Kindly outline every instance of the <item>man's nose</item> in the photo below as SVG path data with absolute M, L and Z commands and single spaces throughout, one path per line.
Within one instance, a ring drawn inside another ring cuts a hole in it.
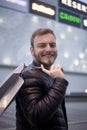
M 46 51 L 50 51 L 51 49 L 50 45 L 47 45 L 46 47 Z

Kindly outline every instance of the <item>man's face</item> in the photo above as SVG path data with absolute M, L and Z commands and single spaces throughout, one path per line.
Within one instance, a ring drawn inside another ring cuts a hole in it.
M 43 35 L 39 36 L 36 36 L 34 40 L 34 47 L 31 47 L 31 52 L 33 56 L 35 61 L 38 63 L 43 64 L 45 66 L 50 67 L 54 62 L 57 56 L 57 55 L 56 40 L 54 36 L 50 33 L 48 34 Z

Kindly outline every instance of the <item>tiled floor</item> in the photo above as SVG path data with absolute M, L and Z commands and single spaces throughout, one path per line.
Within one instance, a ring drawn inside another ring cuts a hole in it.
M 69 126 L 69 130 L 87 130 L 87 102 L 69 102 L 66 104 L 67 110 L 68 120 Z

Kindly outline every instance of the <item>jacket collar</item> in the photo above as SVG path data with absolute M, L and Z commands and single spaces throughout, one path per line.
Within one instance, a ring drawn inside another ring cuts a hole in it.
M 32 66 L 40 67 L 42 65 L 40 64 L 35 61 L 33 61 L 32 64 Z

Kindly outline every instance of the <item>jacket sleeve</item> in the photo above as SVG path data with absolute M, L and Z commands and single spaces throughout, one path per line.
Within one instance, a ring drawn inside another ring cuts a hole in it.
M 40 77 L 38 78 L 32 78 L 26 79 L 25 83 L 19 93 L 18 101 L 23 112 L 26 118 L 29 122 L 30 123 L 34 125 L 42 124 L 44 122 L 50 119 L 54 114 L 61 103 L 64 97 L 66 89 L 68 84 L 67 80 L 59 78 L 56 78 L 54 81 L 53 87 L 45 90 L 47 84 L 42 80 L 41 81 Z

